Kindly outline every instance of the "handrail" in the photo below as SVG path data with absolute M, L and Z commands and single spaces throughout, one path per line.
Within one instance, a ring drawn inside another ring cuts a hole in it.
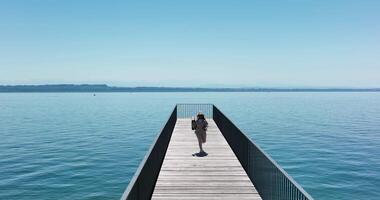
M 213 104 L 202 103 L 198 104 L 180 103 L 181 104 L 177 104 L 177 118 L 191 118 L 197 115 L 198 112 L 202 112 L 205 116 L 207 118 L 213 118 Z
M 120 200 L 141 200 L 150 199 L 152 195 L 162 164 L 174 127 L 176 123 L 177 115 L 177 105 L 173 110 L 168 120 L 165 125 L 155 139 L 151 146 L 149 150 L 146 154 L 143 160 L 140 164 L 129 184 L 122 196 Z
M 314 200 L 300 185 L 265 152 L 261 148 L 234 125 L 231 120 L 226 117 L 216 106 L 213 106 L 213 118 L 225 138 L 237 157 L 253 183 L 263 200 L 269 199 L 274 200 L 278 199 L 285 200 Z

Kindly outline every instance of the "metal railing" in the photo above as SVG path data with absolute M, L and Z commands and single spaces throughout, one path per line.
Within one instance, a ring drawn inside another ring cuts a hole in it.
M 197 113 L 202 112 L 205 116 L 207 118 L 212 118 L 213 116 L 213 104 L 177 104 L 177 118 L 191 118 L 197 115 Z
M 176 123 L 177 115 L 177 107 L 175 107 L 165 125 L 158 136 L 157 136 L 149 150 L 146 154 L 143 160 L 140 164 L 135 174 L 129 184 L 127 188 L 121 198 L 121 200 L 147 200 L 151 198 L 158 177 L 166 152 L 172 133 Z
M 251 140 L 232 123 L 217 107 L 213 106 L 213 119 L 222 133 L 243 167 L 256 188 L 263 200 L 312 200 L 313 198 L 289 175 L 266 153 Z

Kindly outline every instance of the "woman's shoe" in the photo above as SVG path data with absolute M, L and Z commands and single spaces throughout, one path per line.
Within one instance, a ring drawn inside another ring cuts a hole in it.
M 199 156 L 203 156 L 201 157 L 206 156 L 208 155 L 205 151 L 201 151 L 200 153 L 199 151 Z

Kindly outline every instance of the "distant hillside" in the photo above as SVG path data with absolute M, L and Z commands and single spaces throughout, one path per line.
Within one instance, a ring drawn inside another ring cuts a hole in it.
M 10 93 L 11 92 L 380 92 L 380 88 L 366 88 L 362 89 L 348 88 L 334 88 L 330 89 L 322 88 L 321 89 L 315 88 L 202 88 L 180 87 L 117 87 L 109 86 L 105 84 L 83 84 L 79 85 L 71 84 L 57 84 L 53 85 L 6 85 L 0 86 L 0 92 L 4 93 L 6 92 Z

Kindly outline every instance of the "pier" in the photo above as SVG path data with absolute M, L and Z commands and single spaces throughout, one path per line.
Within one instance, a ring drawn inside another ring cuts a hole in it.
M 309 200 L 314 199 L 282 169 L 276 162 L 242 132 L 213 104 L 177 104 L 165 125 L 153 143 L 120 200 L 141 199 L 240 199 L 264 200 L 269 199 Z M 199 150 L 198 143 L 191 126 L 191 119 L 199 112 L 204 113 L 209 124 L 207 132 L 207 141 L 203 146 L 208 155 L 203 157 L 191 156 Z

